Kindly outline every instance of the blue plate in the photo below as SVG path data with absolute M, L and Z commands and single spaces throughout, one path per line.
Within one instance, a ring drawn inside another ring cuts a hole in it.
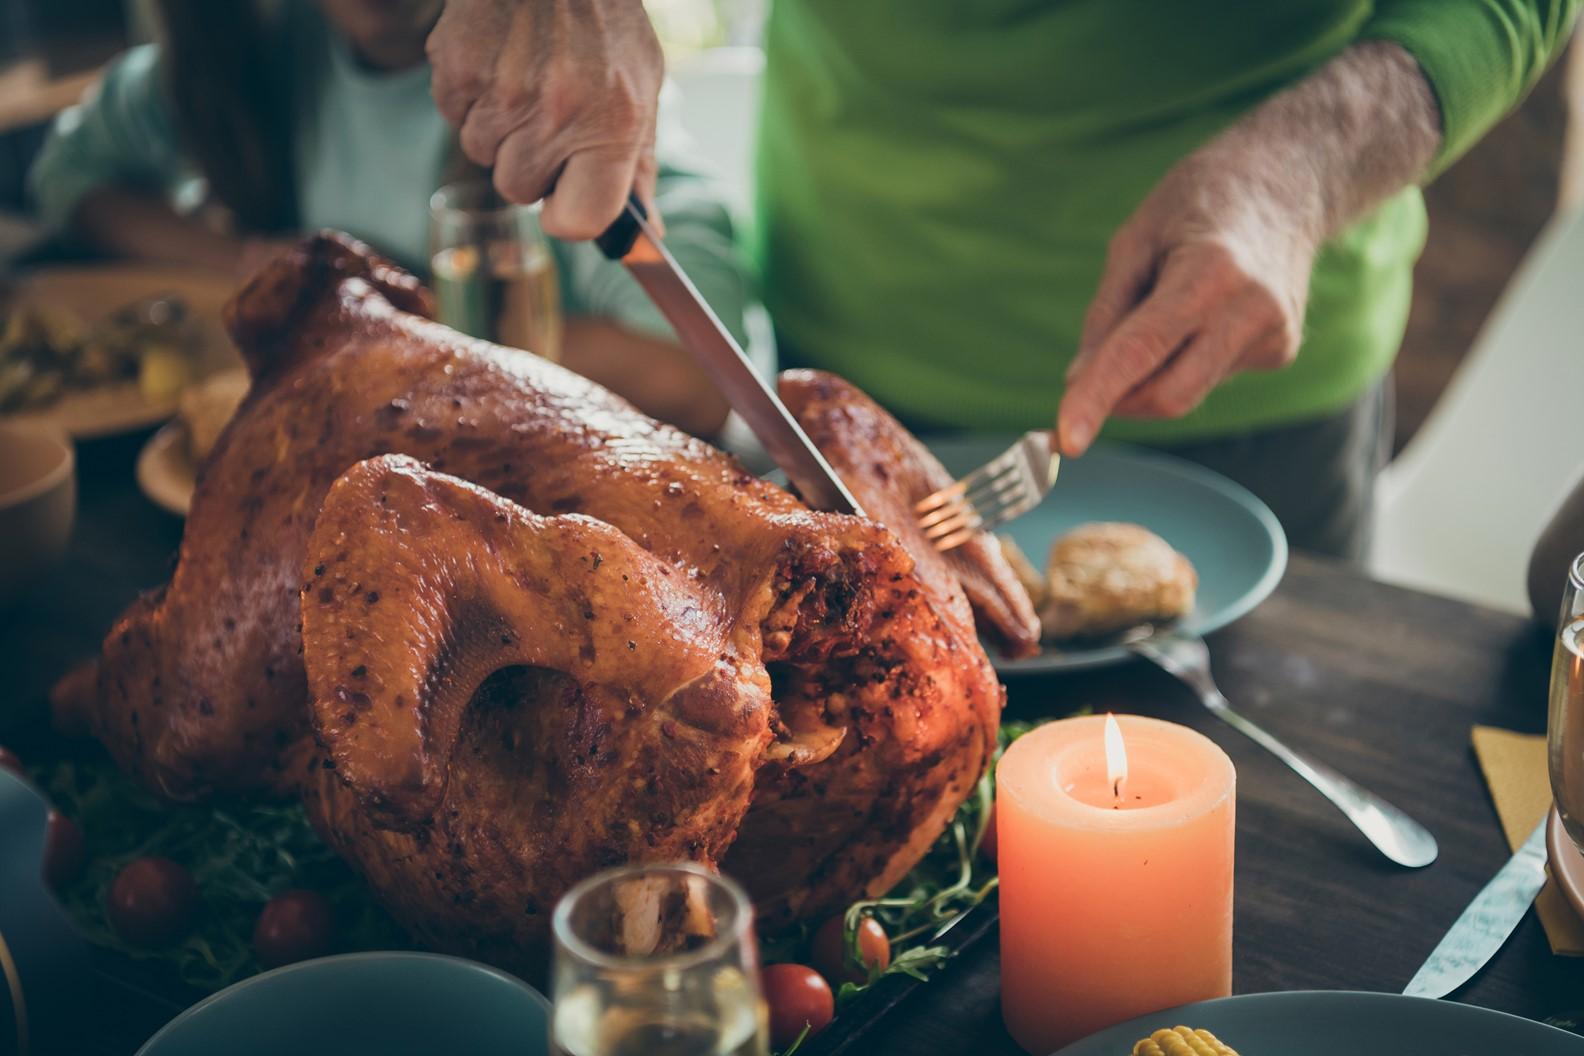
M 1337 991 L 1299 991 L 1245 995 L 1202 1002 L 1147 1015 L 1105 1030 L 1061 1050 L 1054 1056 L 1127 1056 L 1134 1043 L 1158 1029 L 1181 1025 L 1207 1030 L 1244 1056 L 1340 1056 L 1402 1056 L 1406 1054 L 1501 1054 L 1505 1056 L 1580 1056 L 1584 1051 L 1584 1038 L 1527 1019 L 1455 1002 L 1392 994 Z
M 1040 507 L 1004 527 L 1039 569 L 1044 566 L 1053 539 L 1080 524 L 1095 521 L 1136 522 L 1159 535 L 1191 561 L 1200 576 L 1196 608 L 1180 625 L 1185 632 L 1204 636 L 1251 611 L 1275 588 L 1286 566 L 1287 546 L 1283 531 L 1271 511 L 1246 489 L 1207 469 L 1170 456 L 1119 446 L 1100 446 L 1078 459 L 1064 460 L 1055 486 Z M 997 672 L 1005 676 L 1063 671 L 1115 663 L 1130 657 L 1121 647 L 1058 648 L 1047 645 L 1038 657 L 1010 661 L 989 650 Z M 954 476 L 961 476 L 1006 449 L 1011 439 L 1003 438 L 942 438 L 929 443 L 931 449 Z
M 537 991 L 511 975 L 473 961 L 431 954 L 393 951 L 348 954 L 298 963 L 257 975 L 220 991 L 177 1016 L 139 1050 L 138 1056 L 264 1056 L 334 1052 L 343 1056 L 391 1056 L 395 1054 L 468 1052 L 469 1056 L 545 1056 L 548 1049 L 548 1004 Z

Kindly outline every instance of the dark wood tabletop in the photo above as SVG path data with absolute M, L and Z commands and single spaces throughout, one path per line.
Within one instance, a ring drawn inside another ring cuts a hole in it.
M 1236 885 L 1235 992 L 1346 988 L 1399 992 L 1462 909 L 1508 858 L 1508 851 L 1470 746 L 1470 727 L 1479 722 L 1537 734 L 1544 729 L 1550 642 L 1545 633 L 1515 616 L 1383 585 L 1344 565 L 1295 556 L 1277 592 L 1251 615 L 1211 639 L 1216 677 L 1237 708 L 1295 747 L 1333 766 L 1417 816 L 1440 840 L 1441 858 L 1425 871 L 1407 871 L 1389 864 L 1322 798 L 1272 757 L 1201 711 L 1188 691 L 1155 669 L 1133 664 L 1094 672 L 1018 681 L 1009 688 L 1011 718 L 1065 713 L 1080 707 L 1163 716 L 1203 730 L 1229 751 L 1239 774 Z M 133 460 L 146 435 L 80 444 L 80 512 L 68 561 L 0 619 L 0 741 L 36 736 L 48 686 L 73 663 L 92 651 L 111 621 L 136 593 L 164 581 L 181 534 L 181 522 L 152 507 L 133 484 Z M 880 1054 L 1016 1053 L 1000 1022 L 997 950 L 993 932 L 928 984 L 917 988 L 851 1049 Z M 1456 999 L 1537 1019 L 1584 1008 L 1584 959 L 1555 958 L 1532 911 L 1496 958 Z

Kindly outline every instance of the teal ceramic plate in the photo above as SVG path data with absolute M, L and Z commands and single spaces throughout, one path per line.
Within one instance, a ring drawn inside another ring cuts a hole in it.
M 467 1052 L 471 1056 L 545 1056 L 548 1046 L 548 1004 L 538 992 L 511 975 L 472 961 L 431 954 L 407 952 L 367 952 L 324 958 L 265 972 L 220 991 L 177 1016 L 144 1045 L 137 1056 L 279 1056 L 284 1053 L 336 1053 L 340 1056 L 390 1056 L 394 1054 Z
M 1170 456 L 1119 446 L 1101 446 L 1079 459 L 1064 460 L 1056 485 L 1041 506 L 1001 529 L 1012 536 L 1037 567 L 1043 567 L 1053 539 L 1081 523 L 1096 521 L 1125 521 L 1144 525 L 1188 557 L 1199 574 L 1198 606 L 1180 625 L 1186 632 L 1204 636 L 1249 612 L 1273 590 L 1286 567 L 1287 547 L 1283 531 L 1271 511 L 1246 489 L 1209 470 Z M 1119 662 L 1130 655 L 1121 648 L 1046 648 L 1037 658 L 1007 661 L 990 650 L 996 670 L 1006 676 L 1078 669 Z M 1010 438 L 940 438 L 929 445 L 953 476 L 960 476 L 984 463 L 1010 445 Z
M 1158 1029 L 1182 1025 L 1207 1030 L 1244 1056 L 1403 1056 L 1407 1054 L 1502 1054 L 1506 1056 L 1580 1056 L 1584 1051 L 1584 1038 L 1529 1020 L 1457 1002 L 1391 994 L 1336 991 L 1299 991 L 1246 995 L 1203 1002 L 1144 1016 L 1101 1032 L 1061 1050 L 1054 1056 L 1126 1056 L 1135 1042 Z

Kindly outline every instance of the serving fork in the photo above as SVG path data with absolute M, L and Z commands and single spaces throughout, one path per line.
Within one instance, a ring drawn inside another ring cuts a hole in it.
M 1334 804 L 1382 854 L 1395 863 L 1408 868 L 1421 868 L 1434 862 L 1439 850 L 1433 836 L 1403 811 L 1326 766 L 1296 752 L 1261 727 L 1234 711 L 1215 683 L 1211 673 L 1208 649 L 1202 638 L 1176 631 L 1160 631 L 1144 625 L 1122 634 L 1120 644 L 1164 670 L 1192 689 L 1211 713 L 1279 758 Z
M 920 500 L 915 507 L 919 525 L 928 540 L 941 552 L 953 549 L 983 531 L 987 531 L 1027 513 L 1039 505 L 1056 481 L 1061 458 L 1054 448 L 1054 434 L 1046 430 L 1029 431 L 1004 452 L 952 484 Z

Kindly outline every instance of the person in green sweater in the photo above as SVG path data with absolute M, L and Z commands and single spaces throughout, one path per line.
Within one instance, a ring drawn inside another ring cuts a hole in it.
M 423 45 L 440 11 L 440 0 L 282 0 L 272 5 L 204 0 L 161 0 L 158 42 L 134 48 L 113 63 L 87 99 L 59 116 L 29 174 L 31 196 L 46 224 L 114 255 L 192 265 L 242 277 L 301 233 L 328 226 L 349 232 L 421 274 L 426 270 L 429 196 L 448 179 L 478 175 L 456 147 L 456 134 L 435 109 Z M 670 327 L 625 270 L 585 243 L 552 243 L 566 319 L 561 362 L 631 399 L 647 412 L 706 436 L 720 429 L 728 409 L 712 384 L 676 342 Z M 727 325 L 741 336 L 749 286 L 725 206 L 677 148 L 680 136 L 666 129 L 653 197 L 669 220 L 669 245 Z
M 1449 165 L 1521 98 L 1566 39 L 1578 0 L 1200 0 L 773 0 L 767 31 L 755 250 L 785 359 L 842 372 L 919 429 L 1018 431 L 1055 424 L 1061 450 L 1079 456 L 1098 435 L 1165 446 L 1230 474 L 1269 502 L 1298 546 L 1355 557 L 1364 549 L 1374 476 L 1389 444 L 1387 374 L 1403 332 L 1427 219 L 1418 186 Z M 450 0 L 429 42 L 437 101 L 475 162 L 495 165 L 497 187 L 519 201 L 546 197 L 544 225 L 562 238 L 591 238 L 616 216 L 628 187 L 653 187 L 652 131 L 663 62 L 638 0 Z

